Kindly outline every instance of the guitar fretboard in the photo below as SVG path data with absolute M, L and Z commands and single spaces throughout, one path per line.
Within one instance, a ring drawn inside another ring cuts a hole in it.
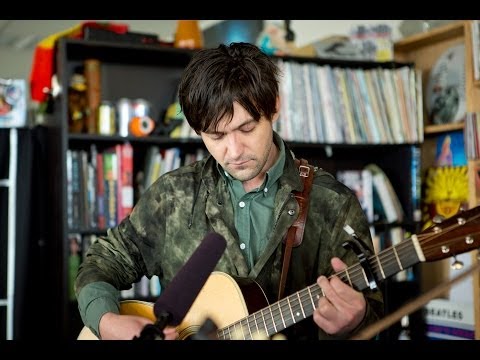
M 321 288 L 315 283 L 256 312 L 232 324 L 217 331 L 218 339 L 227 340 L 232 339 L 251 340 L 257 338 L 257 334 L 270 336 L 279 332 L 312 315 L 320 298 L 324 295 Z M 366 259 L 377 283 L 420 262 L 422 254 L 417 253 L 420 248 L 415 246 L 415 240 L 411 238 Z M 369 278 L 361 264 L 357 263 L 340 272 L 335 274 L 343 281 L 359 291 L 363 291 L 370 286 Z

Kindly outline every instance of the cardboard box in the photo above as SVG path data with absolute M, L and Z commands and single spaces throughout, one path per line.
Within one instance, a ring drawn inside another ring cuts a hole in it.
M 427 338 L 433 340 L 474 340 L 475 338 L 473 311 L 473 304 L 455 302 L 445 299 L 434 299 L 425 306 L 425 318 L 427 326 Z
M 317 57 L 317 54 L 314 46 L 310 44 L 302 47 L 298 47 L 293 49 L 291 55 L 303 57 Z
M 26 81 L 22 79 L 4 79 L 0 78 L 0 128 L 21 127 L 26 126 L 27 111 L 26 98 Z

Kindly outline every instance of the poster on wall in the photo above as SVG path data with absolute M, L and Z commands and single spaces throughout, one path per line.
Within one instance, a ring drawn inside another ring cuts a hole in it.
M 21 127 L 26 126 L 26 81 L 22 79 L 6 79 L 0 78 L 0 128 Z

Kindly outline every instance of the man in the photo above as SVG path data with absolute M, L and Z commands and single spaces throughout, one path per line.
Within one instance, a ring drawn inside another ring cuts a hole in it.
M 150 321 L 141 317 L 119 314 L 118 300 L 119 290 L 128 288 L 145 274 L 150 277 L 155 274 L 161 278 L 162 287 L 166 287 L 209 231 L 217 232 L 226 239 L 227 247 L 215 269 L 232 275 L 254 279 L 260 284 L 271 302 L 277 300 L 283 252 L 282 240 L 298 215 L 299 207 L 291 192 L 303 187 L 293 156 L 284 142 L 273 130 L 272 125 L 279 117 L 280 102 L 278 85 L 279 71 L 270 58 L 253 45 L 244 42 L 198 51 L 186 69 L 179 87 L 179 102 L 190 125 L 201 137 L 211 156 L 162 176 L 146 191 L 129 216 L 91 247 L 78 273 L 76 288 L 80 312 L 84 322 L 100 339 L 133 339 Z M 315 174 L 302 244 L 293 249 L 285 291 L 287 295 L 318 282 L 325 296 L 317 301 L 314 315 L 285 330 L 288 339 L 326 339 L 347 338 L 357 330 L 377 320 L 382 313 L 383 305 L 381 291 L 358 292 L 335 276 L 326 278 L 359 261 L 355 252 L 341 247 L 350 237 L 342 228 L 349 224 L 372 252 L 373 248 L 365 215 L 355 195 L 328 173 L 318 169 Z M 176 330 L 169 328 L 165 330 L 165 339 L 175 338 Z

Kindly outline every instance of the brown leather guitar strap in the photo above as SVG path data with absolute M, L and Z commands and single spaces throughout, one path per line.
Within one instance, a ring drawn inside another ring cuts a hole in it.
M 309 199 L 309 195 L 313 181 L 314 173 L 314 167 L 308 164 L 308 162 L 304 159 L 295 159 L 295 163 L 299 170 L 299 174 L 304 184 L 302 192 L 296 191 L 292 191 L 299 205 L 299 214 L 296 220 L 288 230 L 285 243 L 285 249 L 279 287 L 278 298 L 279 300 L 283 298 L 290 261 L 292 248 L 300 245 L 302 241 L 308 209 Z

